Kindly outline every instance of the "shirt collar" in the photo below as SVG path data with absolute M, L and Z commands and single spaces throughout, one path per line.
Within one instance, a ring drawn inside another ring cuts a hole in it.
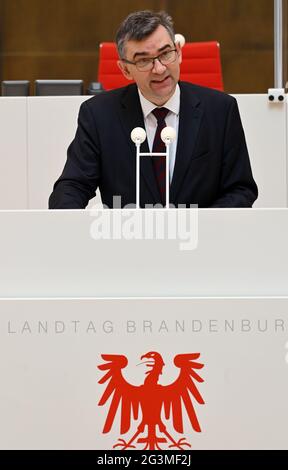
M 180 105 L 180 89 L 178 83 L 177 83 L 174 94 L 171 97 L 163 106 L 164 107 L 170 111 L 178 116 L 179 115 Z M 138 91 L 141 105 L 144 117 L 146 120 L 147 116 L 158 106 L 156 106 L 144 97 L 139 88 L 138 87 Z

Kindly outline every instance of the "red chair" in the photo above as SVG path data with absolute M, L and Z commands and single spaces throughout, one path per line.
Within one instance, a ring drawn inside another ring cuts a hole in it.
M 187 81 L 195 84 L 217 89 L 223 91 L 223 82 L 220 55 L 220 48 L 218 42 L 210 42 L 186 43 L 182 50 L 183 58 L 180 71 L 180 80 Z M 100 44 L 99 59 L 98 80 L 102 85 L 105 90 L 109 90 L 125 86 L 132 83 L 125 78 L 117 65 L 118 55 L 115 42 L 106 42 Z
M 132 83 L 132 82 L 126 79 L 123 75 L 117 64 L 117 60 L 119 59 L 117 50 L 115 42 L 105 42 L 100 44 L 99 53 L 98 81 L 100 82 L 105 90 L 109 90 L 122 87 Z
M 186 43 L 182 49 L 182 56 L 183 58 L 180 71 L 180 79 L 188 82 L 222 91 L 224 90 L 220 54 L 220 46 L 217 41 L 210 42 Z

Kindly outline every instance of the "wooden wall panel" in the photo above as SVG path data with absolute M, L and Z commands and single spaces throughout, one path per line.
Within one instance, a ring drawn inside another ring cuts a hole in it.
M 273 0 L 113 0 L 0 0 L 0 69 L 1 79 L 29 79 L 32 83 L 36 79 L 83 78 L 87 87 L 89 82 L 97 78 L 98 62 L 98 47 L 100 42 L 114 40 L 116 30 L 122 19 L 130 12 L 140 9 L 166 9 L 174 18 L 176 32 L 182 32 L 188 41 L 203 41 L 216 39 L 220 42 L 225 91 L 235 93 L 265 93 L 269 87 L 273 85 Z
M 108 1 L 94 0 L 2 0 L 2 4 L 4 24 L 0 32 L 2 40 L 2 79 L 10 80 L 27 79 L 32 82 L 36 79 L 62 79 L 69 78 L 74 79 L 83 78 L 87 87 L 88 83 L 97 78 L 98 64 L 98 49 L 100 41 L 110 41 L 114 40 L 116 30 L 120 22 L 132 11 L 145 8 L 158 9 L 162 4 L 161 0 L 112 0 Z
M 288 89 L 288 0 L 284 0 L 283 9 L 284 22 L 283 35 L 284 48 L 283 55 L 284 80 L 285 86 L 286 84 L 286 89 Z
M 273 50 L 274 4 L 273 0 L 182 0 L 177 4 L 172 0 L 167 0 L 167 10 L 173 16 L 177 32 L 182 32 L 188 41 L 198 41 L 217 40 L 220 44 L 225 89 L 229 92 L 240 93 L 253 93 L 266 92 L 269 87 L 273 86 L 274 67 L 273 62 Z
M 0 81 L 3 77 L 2 73 L 3 69 L 3 41 L 2 32 L 4 28 L 4 5 L 3 0 L 0 0 Z

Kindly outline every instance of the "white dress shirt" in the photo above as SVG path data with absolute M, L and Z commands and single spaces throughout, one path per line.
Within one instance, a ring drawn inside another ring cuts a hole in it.
M 175 91 L 171 98 L 162 106 L 169 110 L 169 112 L 165 119 L 166 125 L 171 127 L 175 129 L 176 133 L 176 138 L 173 142 L 170 147 L 170 167 L 169 174 L 170 182 L 171 184 L 175 164 L 177 144 L 178 138 L 179 118 L 180 102 L 180 89 L 177 83 Z M 153 143 L 157 127 L 157 120 L 152 112 L 157 106 L 149 101 L 144 97 L 139 89 L 138 90 L 139 96 L 143 114 L 148 143 L 150 152 L 152 152 Z M 148 157 L 142 157 L 145 158 L 150 158 Z

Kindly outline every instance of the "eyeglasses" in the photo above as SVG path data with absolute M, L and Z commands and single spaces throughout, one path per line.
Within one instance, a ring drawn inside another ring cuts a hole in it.
M 166 51 L 155 57 L 145 58 L 140 59 L 134 62 L 128 60 L 123 58 L 121 60 L 126 63 L 133 65 L 135 65 L 138 70 L 143 72 L 152 70 L 153 69 L 155 60 L 158 60 L 161 64 L 165 66 L 168 65 L 176 60 L 177 54 L 177 49 L 172 49 L 174 50 L 170 50 Z

